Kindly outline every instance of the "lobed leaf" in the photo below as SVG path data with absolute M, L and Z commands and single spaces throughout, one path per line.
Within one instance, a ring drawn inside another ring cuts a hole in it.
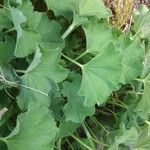
M 150 108 L 149 110 L 150 104 L 150 91 L 149 93 L 150 85 L 150 73 L 144 80 L 144 87 L 143 96 L 138 105 L 136 109 L 142 116 L 144 119 L 147 119 L 150 114 Z
M 63 95 L 67 97 L 68 98 L 68 102 L 64 107 L 63 111 L 64 111 L 65 120 L 67 121 L 71 121 L 75 123 L 82 123 L 85 118 L 85 117 L 90 116 L 94 114 L 94 110 L 95 110 L 94 106 L 89 107 L 85 107 L 83 103 L 84 103 L 84 99 L 86 99 L 82 96 L 78 96 L 77 94 L 80 87 L 81 81 L 81 77 L 77 75 L 76 76 L 73 81 L 74 82 L 68 83 L 70 82 L 64 82 L 63 87 Z
M 146 38 L 150 36 L 150 20 L 149 22 L 150 18 L 150 10 L 147 9 L 147 10 L 138 14 L 134 16 L 134 26 L 132 27 L 135 32 L 136 32 L 135 36 L 138 37 L 142 38 Z
M 74 133 L 76 129 L 80 127 L 80 124 L 76 124 L 70 121 L 61 120 L 59 127 L 59 132 L 60 130 L 59 134 L 60 138 L 63 138 L 69 136 Z
M 123 70 L 121 82 L 125 84 L 125 83 L 129 83 L 130 82 L 135 78 L 141 75 L 143 68 L 144 52 L 145 54 L 144 49 L 140 44 L 140 41 L 138 40 L 131 43 L 131 44 L 127 46 L 127 48 L 124 47 L 122 50 L 123 60 L 122 59 Z
M 40 34 L 34 31 L 28 30 L 23 29 L 22 32 L 22 34 L 20 38 L 18 39 L 15 52 L 14 54 L 16 55 L 14 56 L 21 57 L 27 56 L 35 51 L 36 51 L 37 46 L 38 44 L 41 40 L 41 36 L 39 35 Z
M 86 48 L 87 54 L 88 52 L 90 53 L 97 54 L 103 51 L 106 46 L 113 40 L 112 33 L 111 29 L 108 27 L 107 23 L 99 20 L 95 18 L 91 18 L 87 23 L 83 25 L 83 27 L 86 37 L 86 46 L 87 44 Z
M 6 137 L 8 149 L 13 150 L 24 150 L 28 149 L 37 150 L 49 150 L 47 149 L 53 150 L 54 146 L 54 142 L 59 130 L 58 129 L 56 126 L 56 124 L 52 116 L 47 107 L 43 107 L 36 103 L 32 102 L 29 106 L 28 111 L 24 113 L 22 113 L 18 116 L 17 123 L 16 127 L 8 137 Z
M 12 81 L 12 82 L 17 80 L 17 78 L 14 71 L 13 67 L 10 64 L 11 59 L 12 61 L 15 45 L 15 41 L 10 37 L 6 37 L 6 38 L 5 42 L 0 41 L 0 75 L 1 75 L 7 80 Z
M 109 44 L 106 48 L 93 59 L 85 65 L 83 66 L 82 71 L 83 76 L 82 81 L 82 83 L 79 91 L 79 95 L 81 96 L 85 96 L 85 98 L 84 105 L 89 106 L 93 106 L 95 103 L 99 105 L 105 102 L 112 92 L 112 91 L 116 90 L 121 86 L 119 86 L 121 75 L 122 69 L 121 62 L 122 58 L 119 52 L 115 50 L 115 48 L 113 44 Z
M 56 16 L 61 15 L 62 15 L 68 18 L 72 17 L 74 12 L 77 16 L 84 17 L 89 17 L 94 16 L 98 18 L 106 18 L 110 16 L 111 14 L 109 10 L 105 6 L 103 2 L 104 1 L 98 0 L 66 0 L 54 0 L 56 1 L 50 0 L 45 0 L 45 1 L 47 5 L 48 9 L 50 9 L 54 11 Z
M 38 58 L 41 59 L 39 64 L 34 68 L 21 77 L 21 85 L 20 94 L 17 99 L 18 99 L 18 104 L 21 109 L 26 109 L 28 104 L 32 101 L 35 101 L 40 104 L 45 106 L 49 104 L 50 99 L 48 95 L 48 94 L 52 88 L 53 82 L 56 83 L 63 81 L 67 76 L 67 70 L 64 69 L 58 65 L 58 61 L 60 60 L 60 50 L 52 50 L 50 51 L 41 49 L 41 52 L 42 56 Z M 38 83 L 37 81 L 38 79 Z

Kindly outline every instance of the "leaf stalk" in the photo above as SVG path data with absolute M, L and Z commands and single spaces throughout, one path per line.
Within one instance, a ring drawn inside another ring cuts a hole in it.
M 83 68 L 83 65 L 72 59 L 62 53 L 61 54 L 62 56 L 71 62 L 75 64 L 81 68 Z
M 86 51 L 84 52 L 75 59 L 77 61 L 78 60 L 88 53 L 88 51 Z
M 64 33 L 62 36 L 63 41 L 73 30 L 74 30 L 75 26 L 74 21 Z

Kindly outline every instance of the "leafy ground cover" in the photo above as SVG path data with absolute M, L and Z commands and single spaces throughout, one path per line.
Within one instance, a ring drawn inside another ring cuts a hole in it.
M 126 15 L 130 14 L 131 8 L 124 10 L 121 19 L 126 19 L 118 22 L 118 14 L 113 18 L 118 7 L 114 8 L 108 7 L 102 0 L 36 0 L 3 0 L 0 5 L 0 150 L 57 150 L 118 150 L 150 150 L 150 144 L 150 61 L 150 11 L 144 4 L 139 11 L 132 11 L 132 19 L 128 20 Z M 114 20 L 112 24 L 110 20 Z

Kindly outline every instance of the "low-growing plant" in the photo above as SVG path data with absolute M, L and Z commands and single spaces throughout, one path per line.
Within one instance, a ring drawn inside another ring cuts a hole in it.
M 102 0 L 31 0 L 4 0 L 0 5 L 0 150 L 38 150 L 65 149 L 79 150 L 77 149 L 98 150 L 104 149 L 113 150 L 150 150 L 150 123 L 149 121 L 150 111 L 150 11 L 146 6 L 142 6 L 140 10 L 132 13 L 132 20 L 129 16 L 131 15 L 131 7 L 123 11 L 125 14 L 120 18 L 126 20 L 119 20 L 118 14 L 115 16 Z M 129 4 L 132 2 L 127 0 L 125 4 Z

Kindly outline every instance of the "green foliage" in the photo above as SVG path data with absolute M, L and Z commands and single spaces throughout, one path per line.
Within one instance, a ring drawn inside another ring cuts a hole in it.
M 149 106 L 150 103 L 149 102 L 150 95 L 149 91 L 150 87 L 150 73 L 144 80 L 143 78 L 144 85 L 143 96 L 137 107 L 137 109 L 142 115 L 142 116 L 147 118 L 148 117 L 150 113 Z
M 87 23 L 83 25 L 84 33 L 85 31 L 87 45 L 86 50 L 87 53 L 91 53 L 96 54 L 104 50 L 102 49 L 109 44 L 108 43 L 112 40 L 113 40 L 113 36 L 112 31 L 108 26 L 108 23 L 106 22 L 101 21 L 95 18 L 91 18 Z
M 109 44 L 103 51 L 103 52 L 98 54 L 98 55 L 85 65 L 83 66 L 82 70 L 83 74 L 83 78 L 81 86 L 79 93 L 80 95 L 85 96 L 85 105 L 90 106 L 91 106 L 96 103 L 99 105 L 105 102 L 107 98 L 108 98 L 112 91 L 117 90 L 119 86 L 119 81 L 122 69 L 121 64 L 121 57 L 120 53 L 116 51 L 114 46 L 113 44 Z M 87 88 L 88 86 L 88 90 Z
M 150 96 L 149 92 L 150 88 L 150 37 L 149 26 L 150 14 L 148 8 L 144 7 L 138 14 L 134 14 L 134 23 L 127 33 L 110 25 L 108 21 L 112 14 L 110 10 L 105 6 L 102 0 L 46 0 L 42 1 L 34 0 L 4 0 L 4 4 L 0 5 L 0 149 L 17 150 L 40 150 L 63 149 L 83 149 L 94 150 L 98 149 L 119 150 L 137 149 L 150 150 L 150 124 L 149 120 L 150 114 L 149 108 L 150 104 L 149 100 Z
M 133 37 L 138 37 L 142 38 L 149 37 L 150 35 L 150 21 L 149 23 L 150 17 L 150 11 L 146 6 L 142 6 L 141 8 L 141 12 L 140 14 L 136 13 L 138 14 L 135 13 L 134 15 L 135 23 L 133 27 L 133 28 L 136 32 L 135 36 Z
M 133 127 L 129 130 L 127 130 L 124 126 L 124 124 L 121 128 L 121 130 L 115 133 L 114 134 L 115 138 L 114 136 L 114 143 L 110 146 L 109 150 L 119 150 L 120 146 L 121 148 L 120 144 L 124 143 L 125 145 L 131 148 L 134 147 L 135 142 L 136 142 L 139 135 L 138 134 L 137 130 Z
M 28 106 L 28 111 L 25 113 L 20 114 L 17 119 L 17 124 L 15 128 L 9 136 L 2 140 L 6 140 L 7 142 L 8 149 L 17 150 L 22 149 L 34 149 L 41 150 L 41 149 L 45 150 L 49 149 L 53 149 L 54 145 L 54 141 L 58 132 L 58 128 L 56 127 L 54 119 L 53 119 L 51 114 L 48 109 L 49 108 L 43 107 L 42 107 L 38 104 L 34 103 L 30 103 L 29 108 Z
M 75 0 L 77 1 L 71 0 L 55 0 L 57 1 L 49 0 L 45 0 L 45 1 L 47 5 L 48 9 L 50 9 L 54 11 L 56 15 L 62 15 L 66 17 L 67 17 L 71 14 L 75 14 L 81 17 L 87 17 L 94 16 L 100 18 L 104 18 L 109 17 L 111 13 L 110 12 L 104 5 L 105 4 L 101 1 L 95 0 Z
M 80 123 L 84 120 L 86 116 L 90 116 L 94 114 L 94 105 L 90 107 L 85 107 L 84 105 L 84 101 L 85 97 L 83 96 L 78 96 L 78 92 L 80 87 L 81 81 L 81 77 L 78 75 L 77 74 L 72 83 L 66 82 L 64 82 L 63 87 L 63 96 L 67 97 L 68 98 L 68 102 L 64 107 L 64 116 L 66 117 L 66 121 L 71 121 L 75 123 Z

